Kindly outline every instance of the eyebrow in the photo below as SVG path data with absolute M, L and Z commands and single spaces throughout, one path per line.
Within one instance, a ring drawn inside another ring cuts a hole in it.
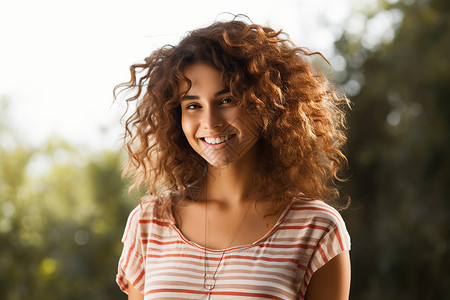
M 199 96 L 193 95 L 185 95 L 181 101 L 186 100 L 190 100 L 199 99 Z M 214 97 L 216 97 L 220 96 L 229 92 L 229 89 L 227 88 L 224 89 L 214 94 Z

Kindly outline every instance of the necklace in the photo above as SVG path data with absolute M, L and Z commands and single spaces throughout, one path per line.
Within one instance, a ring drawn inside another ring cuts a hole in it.
M 212 275 L 207 272 L 208 265 L 207 258 L 207 236 L 208 210 L 207 208 L 208 200 L 206 196 L 205 209 L 205 222 L 204 255 L 204 278 L 203 285 L 204 289 L 208 291 L 207 298 L 208 300 L 210 299 L 212 290 L 216 287 L 216 275 L 224 257 L 226 252 L 230 247 L 233 241 L 234 241 L 246 215 L 247 215 L 250 206 L 250 202 L 247 206 L 245 210 L 241 215 L 240 219 L 239 224 L 234 233 L 231 240 L 228 245 L 222 253 L 220 257 L 219 261 Z M 206 193 L 207 196 L 207 190 Z

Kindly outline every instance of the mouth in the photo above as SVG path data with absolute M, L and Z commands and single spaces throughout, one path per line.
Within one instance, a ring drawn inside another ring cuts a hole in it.
M 201 140 L 210 145 L 216 145 L 223 144 L 227 142 L 236 136 L 236 134 L 232 134 L 230 135 L 222 136 L 218 137 L 214 137 L 210 138 L 211 137 L 206 137 L 200 138 Z

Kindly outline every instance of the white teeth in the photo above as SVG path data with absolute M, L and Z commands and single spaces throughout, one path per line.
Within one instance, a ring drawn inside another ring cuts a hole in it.
M 219 144 L 224 142 L 228 140 L 233 136 L 231 135 L 227 136 L 214 138 L 204 138 L 205 142 L 207 142 L 209 144 Z

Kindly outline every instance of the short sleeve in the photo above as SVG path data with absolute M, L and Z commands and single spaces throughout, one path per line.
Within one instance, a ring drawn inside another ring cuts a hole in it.
M 143 250 L 140 231 L 139 220 L 142 213 L 141 206 L 139 206 L 133 210 L 129 216 L 122 239 L 123 246 L 123 250 L 119 260 L 118 269 L 118 273 L 115 280 L 123 292 L 128 293 L 128 281 L 132 283 L 132 284 L 139 292 L 144 293 L 145 269 L 143 255 Z
M 319 241 L 310 262 L 310 269 L 311 275 L 334 257 L 345 251 L 349 251 L 351 247 L 350 237 L 345 224 L 339 212 L 329 206 L 327 214 L 327 218 L 329 222 L 327 229 Z
M 333 258 L 345 251 L 349 251 L 351 247 L 350 236 L 346 228 L 344 221 L 338 211 L 326 204 L 315 201 L 315 205 L 313 209 L 316 211 L 316 215 L 312 220 L 317 223 L 319 229 L 315 232 L 321 232 L 321 234 L 317 236 L 317 243 L 309 261 L 304 278 L 303 284 L 300 285 L 300 294 L 304 295 L 311 279 L 315 272 Z

